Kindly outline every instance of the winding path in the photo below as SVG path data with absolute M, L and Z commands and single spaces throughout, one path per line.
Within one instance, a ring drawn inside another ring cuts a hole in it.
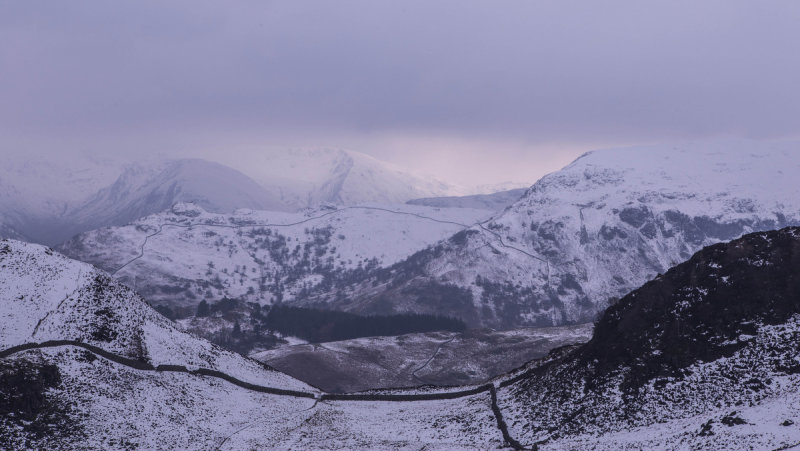
M 413 378 L 424 384 L 427 383 L 421 379 L 416 373 L 427 367 L 445 345 L 451 343 L 457 337 L 454 335 L 446 341 L 440 343 L 437 347 L 433 353 L 427 360 L 424 364 L 414 370 L 411 374 Z

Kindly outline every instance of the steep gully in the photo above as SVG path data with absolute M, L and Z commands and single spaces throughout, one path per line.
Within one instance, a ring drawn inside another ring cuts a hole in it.
M 456 399 L 488 392 L 491 397 L 491 408 L 504 441 L 516 450 L 528 449 L 511 437 L 497 401 L 496 388 L 494 383 L 488 383 L 477 387 L 456 391 L 406 394 L 368 393 L 334 394 L 321 392 L 317 393 L 303 391 L 282 389 L 264 386 L 247 382 L 220 371 L 203 368 L 191 370 L 182 365 L 165 364 L 154 366 L 147 362 L 120 356 L 93 345 L 73 340 L 52 340 L 38 343 L 28 343 L 11 347 L 0 351 L 0 358 L 7 358 L 17 354 L 36 349 L 67 347 L 78 347 L 115 363 L 140 371 L 172 372 L 217 378 L 247 390 L 279 396 L 314 399 L 315 403 L 310 409 L 314 408 L 319 402 L 342 401 L 377 401 L 400 402 L 443 400 Z M 507 386 L 510 381 L 504 381 L 499 387 Z M 224 439 L 220 446 L 230 438 L 232 434 Z M 248 427 L 247 426 L 233 433 L 234 434 Z
M 59 302 L 54 310 L 49 311 L 44 317 L 40 318 L 35 326 L 32 335 L 33 338 L 38 333 L 39 329 L 44 322 L 48 318 L 50 314 L 60 309 L 63 304 L 69 299 L 73 297 L 77 291 L 81 288 L 80 280 L 83 272 L 80 270 L 76 279 L 76 285 L 74 290 L 63 298 Z

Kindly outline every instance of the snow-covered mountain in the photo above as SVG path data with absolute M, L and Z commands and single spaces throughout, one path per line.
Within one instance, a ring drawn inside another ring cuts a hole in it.
M 319 294 L 308 302 L 327 303 L 334 308 L 365 313 L 413 312 L 455 315 L 472 324 L 506 327 L 521 325 L 555 325 L 590 320 L 614 299 L 659 273 L 684 260 L 704 246 L 740 236 L 748 232 L 800 224 L 800 146 L 796 143 L 769 144 L 752 142 L 722 141 L 710 143 L 620 149 L 591 152 L 559 171 L 544 177 L 529 189 L 522 198 L 488 222 L 476 225 L 344 290 L 344 295 Z
M 91 266 L 66 259 L 40 246 L 11 241 L 0 241 L 0 304 L 0 446 L 5 448 L 70 449 L 147 448 L 218 449 L 398 449 L 424 447 L 431 449 L 492 449 L 510 445 L 513 449 L 789 449 L 800 443 L 800 359 L 800 283 L 800 228 L 748 235 L 731 243 L 711 246 L 625 297 L 602 316 L 589 343 L 561 349 L 482 386 L 396 390 L 331 395 L 178 331 L 131 292 Z
M 39 155 L 17 154 L 9 152 L 3 156 L 0 166 L 0 237 L 17 238 L 54 244 L 70 236 L 74 225 L 63 218 L 71 209 L 113 182 L 120 170 L 120 163 L 110 160 L 83 156 L 59 160 Z
M 59 243 L 79 232 L 109 225 L 122 225 L 140 217 L 168 209 L 177 202 L 192 201 L 211 211 L 220 212 L 231 212 L 237 208 L 284 210 L 289 209 L 270 192 L 240 172 L 220 164 L 194 159 L 130 163 L 84 158 L 73 161 L 53 162 L 32 158 L 16 157 L 0 172 L 0 218 L 2 237 L 22 238 L 47 244 Z
M 51 245 L 57 244 L 80 232 L 111 225 L 123 225 L 142 217 L 168 209 L 177 202 L 193 202 L 212 212 L 231 212 L 238 208 L 279 211 L 294 211 L 324 204 L 353 205 L 371 202 L 400 203 L 419 197 L 464 194 L 463 189 L 426 177 L 417 176 L 363 154 L 335 150 L 265 152 L 242 159 L 237 167 L 256 177 L 257 181 L 229 166 L 198 159 L 168 160 L 153 158 L 133 162 L 119 159 L 79 156 L 55 160 L 50 156 L 8 155 L 0 168 L 0 237 L 19 238 Z
M 123 225 L 142 217 L 167 210 L 178 202 L 192 202 L 211 212 L 228 213 L 240 208 L 281 211 L 287 209 L 274 194 L 240 172 L 220 164 L 198 159 L 186 159 L 169 161 L 149 166 L 129 165 L 112 185 L 103 189 L 79 206 L 71 210 L 67 216 L 71 220 L 83 224 L 95 224 L 99 227 L 107 225 Z
M 266 305 L 276 302 L 288 302 L 310 291 L 328 291 L 347 285 L 375 268 L 391 265 L 425 247 L 489 216 L 491 211 L 469 209 L 444 209 L 404 205 L 393 206 L 367 205 L 348 207 L 327 206 L 298 213 L 240 210 L 233 214 L 209 213 L 196 204 L 177 204 L 169 211 L 140 219 L 126 226 L 105 228 L 83 233 L 61 246 L 60 250 L 71 257 L 97 265 L 129 284 L 151 302 L 176 307 L 194 307 L 203 299 L 233 298 Z
M 437 180 L 433 177 L 414 174 L 404 169 L 357 152 L 334 149 L 294 149 L 281 151 L 266 151 L 243 158 L 236 167 L 248 174 L 272 192 L 279 193 L 281 201 L 297 208 L 316 207 L 323 203 L 332 203 L 342 205 L 354 205 L 366 203 L 397 204 L 416 198 L 467 194 L 467 189 Z

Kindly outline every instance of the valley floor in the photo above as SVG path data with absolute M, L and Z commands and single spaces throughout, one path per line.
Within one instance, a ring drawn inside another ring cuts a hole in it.
M 251 357 L 309 384 L 330 392 L 352 392 L 375 389 L 406 387 L 428 384 L 443 386 L 477 384 L 515 369 L 534 359 L 543 357 L 553 348 L 585 342 L 591 337 L 592 324 L 546 328 L 528 328 L 505 331 L 496 331 L 488 329 L 473 330 L 462 333 L 446 332 L 435 332 L 386 337 L 372 337 L 316 344 L 298 344 L 255 353 Z

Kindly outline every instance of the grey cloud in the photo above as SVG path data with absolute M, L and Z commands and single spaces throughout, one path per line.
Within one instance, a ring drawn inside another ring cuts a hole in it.
M 355 135 L 386 132 L 490 137 L 496 136 L 530 142 L 635 142 L 729 134 L 760 138 L 796 136 L 800 123 L 800 63 L 795 50 L 800 38 L 800 6 L 797 2 L 683 1 L 646 2 L 502 1 L 255 1 L 213 2 L 205 1 L 69 2 L 33 1 L 0 3 L 0 121 L 5 132 L 46 134 L 146 131 L 156 138 L 175 129 L 291 131 L 299 136 Z

